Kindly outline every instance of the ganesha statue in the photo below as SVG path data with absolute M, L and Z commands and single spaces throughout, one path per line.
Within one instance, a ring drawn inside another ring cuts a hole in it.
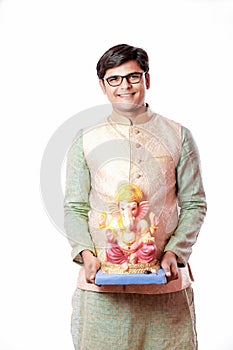
M 158 261 L 156 259 L 157 248 L 155 242 L 155 235 L 158 225 L 158 220 L 153 212 L 149 212 L 149 201 L 143 201 L 143 194 L 140 188 L 136 185 L 127 183 L 119 186 L 115 194 L 115 202 L 109 204 L 109 209 L 110 213 L 103 212 L 99 219 L 99 227 L 105 230 L 106 240 L 107 244 L 106 249 L 106 256 L 105 260 L 102 264 L 102 271 L 109 273 L 132 273 L 153 272 L 159 269 Z M 148 220 L 144 219 L 148 213 Z

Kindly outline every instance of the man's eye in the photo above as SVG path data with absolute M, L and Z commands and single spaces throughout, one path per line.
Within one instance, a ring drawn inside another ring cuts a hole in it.
M 114 76 L 109 78 L 108 79 L 108 80 L 111 84 L 111 82 L 115 82 L 119 80 L 120 79 L 119 76 Z
M 133 74 L 132 74 L 129 76 L 130 80 L 136 80 L 140 79 L 140 74 L 135 73 Z

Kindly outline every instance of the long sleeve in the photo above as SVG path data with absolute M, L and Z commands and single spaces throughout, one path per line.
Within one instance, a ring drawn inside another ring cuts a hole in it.
M 165 251 L 171 250 L 178 256 L 178 264 L 182 265 L 186 265 L 192 250 L 192 246 L 196 241 L 205 217 L 207 208 L 204 190 L 201 175 L 199 153 L 194 140 L 189 130 L 183 127 L 182 130 L 182 141 L 183 139 L 181 155 L 177 168 L 177 187 L 178 203 L 180 211 L 178 225 L 165 248 Z
M 83 147 L 82 130 L 78 134 L 69 150 L 67 157 L 66 178 L 66 185 L 64 205 L 64 224 L 68 240 L 72 248 L 72 259 L 78 263 L 83 263 L 80 252 L 85 249 L 91 250 L 95 255 L 95 249 L 88 227 L 88 215 L 90 208 L 89 204 L 90 180 L 89 170 L 86 163 L 83 151 Z

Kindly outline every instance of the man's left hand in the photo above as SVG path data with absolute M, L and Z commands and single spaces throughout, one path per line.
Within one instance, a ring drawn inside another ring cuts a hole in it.
M 168 282 L 172 280 L 174 280 L 178 278 L 178 273 L 177 258 L 176 254 L 171 251 L 167 251 L 163 256 L 161 263 L 161 265 L 165 272 Z

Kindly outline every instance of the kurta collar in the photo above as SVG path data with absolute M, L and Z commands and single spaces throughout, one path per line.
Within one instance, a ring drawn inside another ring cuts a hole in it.
M 113 110 L 112 114 L 109 117 L 109 122 L 111 123 L 115 123 L 122 124 L 130 126 L 133 125 L 142 124 L 147 122 L 152 118 L 153 114 L 148 105 L 147 103 L 147 108 L 145 112 L 138 115 L 132 120 L 122 114 L 118 113 L 117 112 Z

